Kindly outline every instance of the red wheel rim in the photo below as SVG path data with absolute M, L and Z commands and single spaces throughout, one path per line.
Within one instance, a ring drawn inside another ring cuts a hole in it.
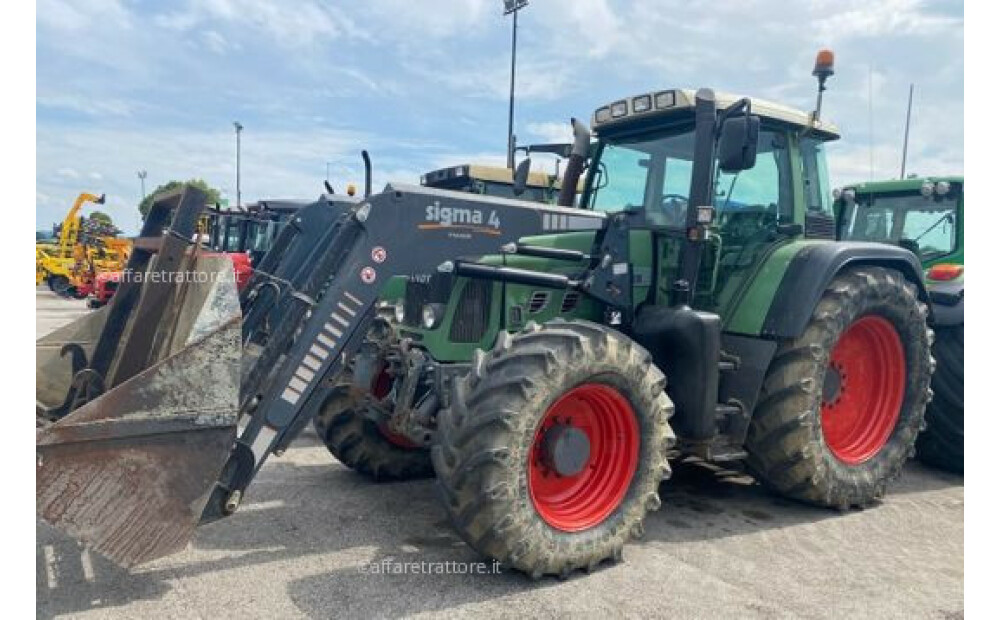
M 374 397 L 379 400 L 386 398 L 391 392 L 393 385 L 393 376 L 388 372 L 388 368 L 384 366 L 372 381 L 371 392 Z M 404 435 L 394 432 L 385 424 L 379 424 L 378 428 L 383 437 L 395 446 L 407 449 L 415 449 L 421 447 Z
M 856 320 L 841 336 L 831 354 L 830 362 L 824 382 L 821 424 L 826 445 L 839 461 L 852 465 L 863 463 L 877 454 L 888 441 L 898 421 L 904 393 L 906 370 L 905 356 L 900 338 L 892 324 L 881 316 L 869 315 Z
M 548 408 L 536 431 L 528 467 L 528 484 L 530 496 L 537 512 L 546 523 L 559 530 L 571 532 L 584 530 L 599 524 L 619 506 L 630 486 L 639 458 L 640 438 L 638 424 L 631 404 L 621 393 L 608 385 L 589 383 L 572 388 Z M 570 426 L 583 432 L 590 443 L 589 455 L 581 471 L 575 475 L 561 476 L 546 464 L 543 454 L 546 433 L 556 425 Z

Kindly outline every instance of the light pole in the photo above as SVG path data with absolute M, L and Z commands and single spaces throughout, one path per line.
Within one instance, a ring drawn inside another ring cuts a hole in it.
M 234 125 L 236 136 L 236 187 L 237 209 L 241 208 L 240 170 L 240 141 L 241 133 L 244 128 L 242 124 L 238 121 L 234 121 L 233 125 Z
M 503 0 L 504 8 L 504 15 L 513 14 L 512 43 L 511 66 L 510 92 L 508 122 L 507 165 L 509 169 L 514 169 L 514 153 L 515 147 L 513 129 L 514 102 L 515 82 L 516 56 L 517 25 L 518 11 L 527 6 L 529 0 Z
M 141 184 L 141 190 L 142 200 L 145 200 L 146 196 L 145 185 L 145 180 L 147 177 L 147 170 L 141 170 L 136 172 Z

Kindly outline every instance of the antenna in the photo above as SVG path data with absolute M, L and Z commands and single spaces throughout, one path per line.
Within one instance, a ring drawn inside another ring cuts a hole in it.
M 909 95 L 907 109 L 902 158 L 900 179 L 905 179 L 906 164 L 911 115 L 914 87 L 914 83 L 911 83 L 909 89 Z
M 872 65 L 869 63 L 868 72 L 868 96 L 869 136 L 870 181 L 874 181 L 875 174 L 874 138 L 873 103 L 873 90 Z

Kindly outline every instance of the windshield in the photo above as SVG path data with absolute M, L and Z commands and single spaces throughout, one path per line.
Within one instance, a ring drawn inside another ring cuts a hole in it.
M 680 133 L 644 135 L 637 138 L 605 142 L 601 151 L 599 163 L 594 172 L 591 208 L 602 211 L 643 209 L 651 221 L 660 225 L 681 226 L 684 221 L 692 167 L 694 139 L 693 128 Z
M 897 244 L 911 250 L 924 260 L 946 255 L 955 250 L 956 241 L 957 196 L 933 197 L 926 198 L 918 193 L 906 194 L 860 195 L 857 203 L 845 206 L 841 227 L 841 239 L 858 240 Z
M 592 173 L 591 208 L 604 211 L 643 209 L 649 221 L 656 226 L 683 227 L 686 218 L 693 165 L 694 133 L 690 128 L 683 131 L 663 132 L 602 143 L 599 163 Z M 718 224 L 724 226 L 731 220 L 746 220 L 751 216 L 774 223 L 792 217 L 793 195 L 790 176 L 787 137 L 784 132 L 762 129 L 759 134 L 756 165 L 752 168 L 735 174 L 718 172 L 715 181 L 714 204 L 719 213 Z

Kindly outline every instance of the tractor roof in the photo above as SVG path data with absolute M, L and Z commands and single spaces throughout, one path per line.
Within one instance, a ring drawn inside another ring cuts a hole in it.
M 421 176 L 421 185 L 432 186 L 463 178 L 507 184 L 513 184 L 513 171 L 505 167 L 467 164 L 463 164 L 432 171 Z M 550 186 L 550 178 L 545 172 L 530 172 L 526 184 L 531 187 L 541 187 L 545 188 Z
M 654 120 L 666 120 L 693 111 L 696 91 L 691 89 L 674 89 L 646 93 L 615 101 L 597 109 L 592 117 L 592 125 L 597 133 L 615 128 L 644 124 Z M 825 140 L 834 140 L 839 138 L 839 130 L 834 124 L 821 120 L 813 122 L 811 113 L 805 112 L 777 103 L 751 97 L 751 106 L 753 113 L 763 118 L 772 120 L 795 127 L 810 128 L 820 137 Z M 716 99 L 720 109 L 724 108 L 744 97 L 716 91 Z
M 924 183 L 935 183 L 943 181 L 953 184 L 964 184 L 964 175 L 946 175 L 944 176 L 923 176 L 904 179 L 894 179 L 859 183 L 855 184 L 846 184 L 844 188 L 852 188 L 857 193 L 871 194 L 909 192 L 918 192 Z

